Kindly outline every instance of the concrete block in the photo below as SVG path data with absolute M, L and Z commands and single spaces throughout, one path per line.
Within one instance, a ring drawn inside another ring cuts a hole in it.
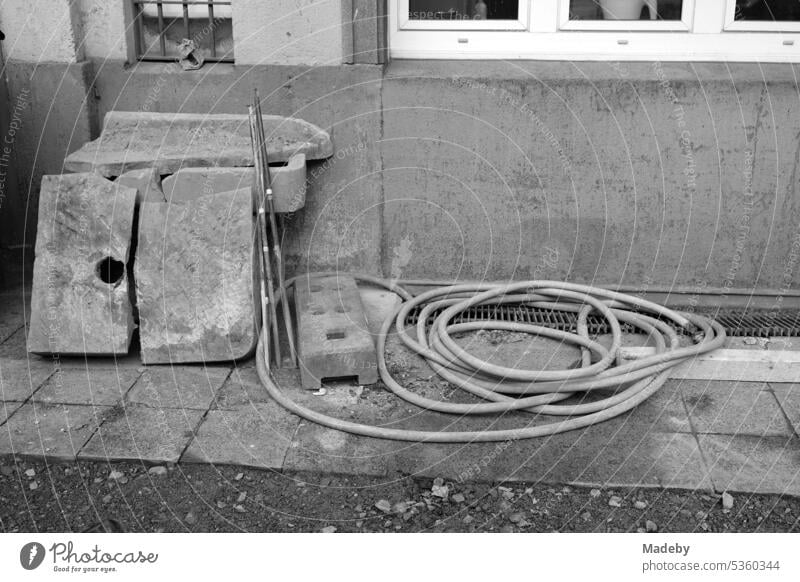
M 0 431 L 0 454 L 10 454 L 32 457 L 43 457 L 53 460 L 67 461 L 74 460 L 78 452 L 91 436 L 111 409 L 106 407 L 56 405 L 29 403 L 17 410 Z
M 154 408 L 132 405 L 116 411 L 115 416 L 107 418 L 79 453 L 78 458 L 88 460 L 127 460 L 150 463 L 177 462 L 191 439 L 203 416 L 204 411 L 188 409 L 183 410 L 160 408 Z
M 94 173 L 45 176 L 42 181 L 31 304 L 31 325 L 27 341 L 28 351 L 35 353 L 58 353 L 66 355 L 110 355 L 127 353 L 134 326 L 128 292 L 127 264 L 129 258 L 136 190 L 109 181 Z
M 126 172 L 117 178 L 116 182 L 121 185 L 136 189 L 137 193 L 136 201 L 137 205 L 147 202 L 164 202 L 166 201 L 162 188 L 160 173 L 154 168 L 144 168 L 146 169 L 133 170 Z
M 162 174 L 172 174 L 185 167 L 231 166 L 254 166 L 247 115 L 223 114 L 157 113 L 112 111 L 105 116 L 101 137 L 90 142 L 66 157 L 65 168 L 76 172 L 94 171 L 106 176 L 118 176 L 129 170 L 154 167 Z M 298 119 L 272 115 L 263 115 L 270 162 L 285 162 L 298 153 L 303 153 L 308 160 L 325 159 L 332 155 L 333 149 L 329 134 L 311 123 Z
M 230 369 L 226 367 L 171 366 L 147 368 L 127 396 L 126 402 L 160 408 L 186 408 L 208 410 L 215 398 L 218 391 L 230 373 Z
M 207 168 L 184 168 L 163 180 L 164 195 L 167 202 L 176 203 L 193 201 L 201 196 L 215 193 L 228 192 L 247 187 L 255 187 L 255 173 L 253 168 L 235 167 L 211 167 Z M 306 163 L 304 154 L 297 154 L 290 159 L 285 166 L 270 167 L 276 212 L 283 213 L 297 211 L 305 205 L 306 191 Z
M 245 357 L 254 349 L 257 339 L 255 320 L 257 310 L 254 298 L 254 254 L 253 219 L 250 188 L 201 197 L 192 205 L 146 204 L 141 209 L 135 273 L 137 305 L 139 312 L 142 361 L 147 364 L 162 363 L 227 361 Z
M 295 284 L 295 299 L 298 323 L 298 347 L 302 384 L 305 389 L 317 389 L 324 378 L 348 377 L 357 376 L 360 385 L 377 383 L 377 358 L 359 293 L 353 278 L 346 275 L 314 278 L 303 277 Z
M 136 368 L 96 368 L 92 367 L 81 369 L 60 369 L 55 372 L 34 395 L 33 400 L 38 403 L 86 405 L 106 405 L 110 406 L 121 403 L 125 395 L 140 375 Z

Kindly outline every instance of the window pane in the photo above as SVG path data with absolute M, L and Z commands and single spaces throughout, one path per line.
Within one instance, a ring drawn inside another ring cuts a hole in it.
M 570 20 L 638 20 L 642 19 L 655 20 L 681 20 L 683 0 L 570 0 Z
M 735 20 L 740 21 L 800 21 L 800 3 L 795 0 L 736 0 Z
M 409 0 L 409 20 L 514 20 L 518 19 L 519 0 Z

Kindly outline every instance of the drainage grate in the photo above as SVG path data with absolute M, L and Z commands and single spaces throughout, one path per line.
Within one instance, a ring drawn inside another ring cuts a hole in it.
M 713 318 L 723 326 L 729 336 L 748 337 L 777 337 L 800 336 L 800 311 L 715 311 L 707 311 L 702 314 Z M 485 320 L 493 320 L 533 324 L 575 333 L 577 328 L 577 314 L 546 310 L 520 305 L 485 305 L 473 307 L 461 313 L 453 319 L 453 323 L 461 323 Z M 588 318 L 588 330 L 590 335 L 610 333 L 609 326 L 603 317 L 592 313 Z M 407 324 L 415 325 L 419 316 L 419 309 L 415 309 L 408 315 Z M 622 332 L 635 333 L 636 329 L 628 324 L 621 323 Z M 430 315 L 428 323 L 430 325 L 439 312 Z M 686 330 L 678 329 L 679 334 Z

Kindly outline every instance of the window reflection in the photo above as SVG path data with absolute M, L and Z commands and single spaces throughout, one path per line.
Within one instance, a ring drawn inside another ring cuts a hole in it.
M 570 20 L 681 20 L 683 0 L 570 0 Z
M 409 20 L 514 20 L 518 19 L 519 0 L 409 0 Z

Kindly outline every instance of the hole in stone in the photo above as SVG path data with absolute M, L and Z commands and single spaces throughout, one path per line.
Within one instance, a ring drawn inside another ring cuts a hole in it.
M 326 332 L 326 338 L 329 340 L 337 340 L 344 339 L 346 335 L 345 331 L 341 330 L 331 330 Z
M 336 311 L 339 313 L 345 313 L 349 311 L 349 307 L 348 306 L 340 305 L 336 307 Z
M 310 287 L 310 291 L 313 292 L 320 292 L 322 289 L 323 288 L 319 285 L 311 285 Z
M 104 283 L 111 284 L 116 284 L 120 282 L 124 275 L 125 271 L 125 267 L 124 263 L 111 257 L 106 257 L 97 263 L 96 270 L 97 275 Z
M 288 161 L 283 161 L 277 162 L 269 162 L 268 165 L 270 168 L 274 168 L 287 167 L 288 165 Z

